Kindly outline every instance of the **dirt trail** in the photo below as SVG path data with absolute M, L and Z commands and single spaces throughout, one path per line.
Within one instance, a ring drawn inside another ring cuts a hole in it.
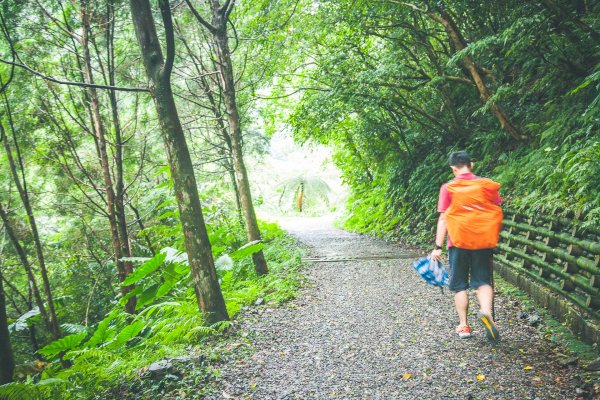
M 517 317 L 525 311 L 518 301 L 498 296 L 495 309 L 503 340 L 498 346 L 491 346 L 472 315 L 470 320 L 475 329 L 473 338 L 460 340 L 453 335 L 456 320 L 451 296 L 427 285 L 417 276 L 411 266 L 412 259 L 385 259 L 391 255 L 410 254 L 409 250 L 393 244 L 332 228 L 332 218 L 288 218 L 278 222 L 310 250 L 311 257 L 352 256 L 386 256 L 381 259 L 313 263 L 306 268 L 311 283 L 295 300 L 280 308 L 266 310 L 243 321 L 239 330 L 250 346 L 242 346 L 219 366 L 218 390 L 213 398 L 297 399 L 576 399 L 580 383 L 573 368 L 559 364 L 561 349 L 542 338 L 537 328 L 530 325 L 527 319 Z

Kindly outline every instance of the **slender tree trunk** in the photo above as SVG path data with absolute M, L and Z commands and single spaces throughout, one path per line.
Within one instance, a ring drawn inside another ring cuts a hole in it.
M 144 232 L 144 238 L 148 247 L 148 248 L 153 256 L 155 256 L 156 252 L 148 234 L 145 231 L 146 228 L 142 220 L 138 209 L 130 203 L 128 205 L 134 213 L 136 218 L 136 221 L 140 229 L 140 231 Z
M 368 179 L 371 183 L 373 182 L 374 178 L 366 161 L 364 160 L 352 138 L 349 136 L 347 136 L 346 139 L 349 146 L 353 154 L 358 160 L 362 166 Z
M 124 145 L 123 141 L 116 94 L 115 90 L 108 91 L 110 101 L 113 123 L 115 134 L 115 165 L 116 171 L 115 212 L 119 235 L 120 248 L 122 257 L 132 257 L 125 208 L 125 192 L 123 168 L 123 149 Z M 114 6 L 114 2 L 110 1 L 107 5 L 107 21 L 109 21 L 106 35 L 108 54 L 107 53 L 109 85 L 116 87 L 114 57 L 114 29 L 115 23 Z M 131 262 L 125 261 L 122 266 L 127 277 L 133 271 L 133 266 Z M 133 296 L 129 301 L 128 308 L 135 308 L 135 299 Z M 133 290 L 134 286 L 128 286 L 128 291 Z
M 229 173 L 236 200 L 236 204 L 238 217 L 241 227 L 245 226 L 243 210 L 239 188 L 236 177 L 235 170 L 233 163 L 233 155 L 232 140 L 224 120 L 222 112 L 211 90 L 206 74 L 209 72 L 203 63 L 201 58 L 194 54 L 187 41 L 182 34 L 181 39 L 200 79 L 200 84 L 204 93 L 210 104 L 210 108 L 214 115 L 217 127 L 217 131 L 223 139 L 228 149 L 228 157 L 223 166 Z
M 19 176 L 10 145 L 3 124 L 0 122 L 0 136 L 2 139 L 7 156 L 12 177 L 26 211 L 27 217 L 34 241 L 35 248 L 43 284 L 44 292 L 48 309 L 47 317 L 48 327 L 54 339 L 60 338 L 60 330 L 56 314 L 50 285 L 41 243 L 36 222 L 31 205 L 27 188 L 27 183 L 25 179 L 24 166 L 20 154 L 9 105 L 4 92 L 3 94 L 7 109 L 8 117 L 22 174 L 22 182 Z
M 466 46 L 466 42 L 460 32 L 452 18 L 443 8 L 438 15 L 432 12 L 427 12 L 428 16 L 443 25 L 446 32 L 451 43 L 457 51 L 463 50 Z M 489 100 L 493 93 L 485 84 L 477 66 L 471 56 L 466 55 L 462 59 L 465 66 L 469 72 L 475 84 L 479 91 L 481 100 L 485 103 Z M 501 106 L 494 102 L 491 104 L 490 108 L 500 123 L 501 127 L 505 130 L 515 139 L 520 141 L 527 139 L 518 126 L 509 119 Z
M 171 171 L 174 189 L 177 198 L 189 263 L 200 310 L 206 312 L 208 323 L 229 319 L 217 277 L 209 239 L 203 217 L 194 171 L 182 126 L 177 111 L 171 87 L 170 77 L 175 55 L 174 36 L 169 0 L 158 0 L 165 31 L 166 43 L 166 60 L 163 56 L 149 0 L 129 0 L 133 22 L 147 75 L 152 84 L 152 95 L 155 102 L 157 113 Z
M 5 229 L 26 272 L 29 282 L 30 288 L 43 320 L 49 331 L 52 332 L 50 319 L 44 306 L 44 302 L 40 294 L 37 283 L 25 251 L 21 245 L 8 217 L 8 213 L 3 204 L 0 203 L 0 219 L 3 221 Z
M 0 355 L 1 353 L 0 362 L 0 385 L 12 382 L 15 364 L 13 356 L 8 327 L 8 320 L 6 310 L 6 300 L 3 286 L 2 271 L 0 271 Z
M 128 274 L 124 262 L 120 259 L 124 256 L 123 249 L 127 247 L 122 244 L 123 238 L 120 237 L 115 205 L 116 199 L 108 157 L 105 129 L 100 112 L 100 104 L 97 92 L 95 88 L 90 87 L 87 90 L 90 103 L 93 128 L 106 194 L 107 212 L 112 240 L 115 262 L 117 268 L 118 278 L 119 282 L 123 282 L 126 278 Z M 85 74 L 85 82 L 92 85 L 94 82 L 89 46 L 90 18 L 88 12 L 88 0 L 81 0 L 80 7 L 82 26 L 81 45 L 82 43 Z M 128 301 L 125 307 L 127 312 L 134 313 L 136 301 L 133 295 Z M 133 286 L 120 286 L 120 291 L 123 296 L 127 295 L 133 288 Z
M 304 196 L 304 183 L 300 183 L 299 190 L 298 188 L 299 193 L 297 197 L 297 204 L 299 212 L 302 212 L 303 210 Z
M 243 144 L 240 117 L 236 100 L 236 92 L 232 65 L 227 33 L 227 19 L 217 0 L 212 0 L 211 4 L 213 12 L 213 23 L 216 28 L 214 32 L 215 48 L 218 58 L 218 65 L 226 110 L 229 124 L 231 140 L 233 165 L 245 222 L 246 224 L 247 236 L 249 241 L 261 241 L 261 236 L 254 208 L 247 171 L 243 157 Z M 261 251 L 252 255 L 256 272 L 261 275 L 268 273 L 268 267 L 263 252 Z

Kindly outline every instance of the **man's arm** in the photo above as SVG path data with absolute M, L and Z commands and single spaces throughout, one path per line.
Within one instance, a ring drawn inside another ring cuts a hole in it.
M 447 228 L 445 212 L 441 212 L 438 220 L 436 232 L 436 237 L 435 241 L 436 249 L 432 250 L 431 257 L 433 259 L 439 259 L 442 254 L 442 249 L 436 247 L 443 247 L 447 231 Z

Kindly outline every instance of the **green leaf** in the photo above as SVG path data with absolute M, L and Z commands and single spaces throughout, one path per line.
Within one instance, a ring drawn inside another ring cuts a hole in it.
M 156 293 L 155 298 L 159 298 L 170 292 L 170 290 L 174 287 L 181 277 L 182 276 L 176 273 L 176 265 L 178 265 L 174 263 L 170 263 L 163 271 L 163 276 L 164 282 L 158 289 Z
M 45 398 L 49 398 L 50 394 L 48 392 L 47 387 L 65 383 L 64 380 L 56 378 L 48 378 L 35 383 L 29 381 L 24 383 L 22 382 L 14 382 L 3 385 L 0 385 L 0 399 L 7 400 L 40 399 Z
M 22 315 L 12 324 L 8 326 L 9 331 L 13 332 L 17 332 L 28 328 L 28 324 L 27 321 L 32 318 L 40 314 L 40 311 L 38 307 L 34 307 L 34 308 L 28 311 Z
M 157 284 L 154 284 L 149 287 L 144 289 L 144 290 L 139 296 L 137 299 L 136 308 L 136 310 L 138 310 L 144 306 L 150 303 L 157 297 L 157 293 L 159 286 L 158 282 Z
M 155 312 L 161 309 L 170 307 L 172 309 L 181 305 L 179 302 L 166 301 L 168 302 L 163 302 L 158 304 L 154 304 L 148 307 L 142 311 L 138 314 L 138 317 L 144 315 L 148 318 Z
M 83 332 L 87 333 L 87 327 L 84 326 L 79 324 L 63 324 L 62 323 L 61 328 L 64 332 L 71 334 L 83 333 Z
M 121 261 L 128 262 L 145 262 L 149 260 L 151 260 L 151 258 L 147 257 L 123 257 L 119 260 Z
M 141 265 L 122 282 L 120 286 L 128 286 L 136 283 L 143 279 L 158 268 L 159 268 L 166 258 L 167 254 L 163 253 L 159 253 L 154 257 Z
M 115 339 L 106 345 L 106 349 L 111 349 L 113 350 L 122 347 L 128 341 L 136 336 L 143 329 L 145 325 L 145 321 L 138 320 L 127 326 L 117 335 Z
M 81 333 L 75 334 L 67 336 L 52 342 L 38 351 L 38 353 L 48 358 L 53 358 L 63 351 L 67 351 L 72 349 L 80 344 L 84 340 L 88 333 L 83 332 Z
M 92 336 L 86 343 L 86 347 L 93 347 L 111 340 L 115 336 L 115 332 L 114 328 L 110 328 L 110 324 L 115 317 L 117 311 L 116 310 L 112 312 L 99 323 L 96 330 Z
M 249 256 L 260 251 L 264 248 L 264 243 L 261 241 L 252 241 L 241 247 L 230 255 L 233 260 L 239 260 Z

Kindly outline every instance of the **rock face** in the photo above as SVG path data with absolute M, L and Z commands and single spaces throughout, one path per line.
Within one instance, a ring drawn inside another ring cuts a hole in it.
M 498 399 L 552 398 L 573 399 L 587 395 L 573 365 L 562 365 L 555 353 L 568 353 L 542 337 L 538 328 L 545 321 L 533 318 L 515 298 L 496 297 L 496 316 L 503 341 L 495 346 L 489 344 L 474 315 L 469 316 L 475 335 L 466 341 L 456 338 L 453 331 L 457 323 L 452 296 L 427 285 L 412 269 L 410 260 L 371 259 L 312 264 L 306 267 L 311 283 L 294 301 L 269 313 L 248 314 L 237 329 L 251 345 L 236 348 L 216 366 L 220 373 L 213 393 L 206 399 L 238 398 L 271 399 Z M 281 224 L 308 247 L 314 257 L 345 255 L 360 256 L 406 252 L 407 248 L 331 228 L 325 221 L 317 219 L 305 219 Z M 472 311 L 477 312 L 476 299 L 472 297 Z

